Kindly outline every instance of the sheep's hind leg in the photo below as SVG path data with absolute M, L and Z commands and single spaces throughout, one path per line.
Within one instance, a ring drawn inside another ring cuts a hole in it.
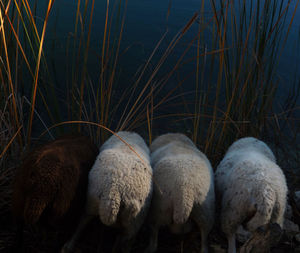
M 93 218 L 95 216 L 84 214 L 86 215 L 83 215 L 77 228 L 73 236 L 70 240 L 66 242 L 61 250 L 61 253 L 68 253 L 73 251 L 75 247 L 75 245 L 83 230 L 86 226 Z
M 149 244 L 145 251 L 143 252 L 146 253 L 152 253 L 156 251 L 158 242 L 158 238 L 159 226 L 157 225 L 151 224 L 150 226 L 151 232 Z
M 205 206 L 204 207 L 200 206 L 195 206 L 192 212 L 191 216 L 192 220 L 196 223 L 201 233 L 201 253 L 208 253 L 208 245 L 207 243 L 208 235 L 212 228 L 214 219 L 213 216 L 214 214 L 209 207 Z
M 113 251 L 111 252 L 116 253 L 121 253 L 119 252 L 125 253 L 129 253 L 134 242 L 137 234 L 142 224 L 143 218 L 144 217 L 140 215 L 134 220 L 128 223 L 123 224 L 122 232 L 118 235 L 114 244 Z
M 208 253 L 208 249 L 207 240 L 208 234 L 205 228 L 204 230 L 202 227 L 201 232 L 201 253 Z
M 233 235 L 228 236 L 228 253 L 236 253 L 236 241 L 235 234 L 231 234 Z
M 236 219 L 237 220 L 232 219 L 231 218 L 230 216 L 225 213 L 222 213 L 222 229 L 225 234 L 227 238 L 228 244 L 228 253 L 236 253 L 236 233 L 238 225 L 237 223 L 238 217 L 236 216 L 232 217 Z
M 134 243 L 136 234 L 132 231 L 129 230 L 131 229 L 125 229 L 122 234 L 119 234 L 116 239 L 112 252 L 114 253 L 118 253 L 122 252 L 123 253 L 129 253 L 133 244 Z
M 201 235 L 201 253 L 208 253 L 208 247 L 207 243 L 208 231 L 206 227 L 202 225 L 204 224 L 198 220 L 195 220 L 196 223 L 199 228 Z
M 24 224 L 23 220 L 18 220 L 16 226 L 17 226 L 16 231 L 16 237 L 15 242 L 10 251 L 12 253 L 17 253 L 24 250 L 23 247 L 23 230 Z

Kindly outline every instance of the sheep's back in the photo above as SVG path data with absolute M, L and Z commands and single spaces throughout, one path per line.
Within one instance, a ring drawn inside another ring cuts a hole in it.
M 200 151 L 192 144 L 179 141 L 175 140 L 176 141 L 169 142 L 168 144 L 161 146 L 157 146 L 156 150 L 152 148 L 151 161 L 152 166 L 153 166 L 162 159 L 168 158 L 173 159 L 173 157 L 182 156 L 186 155 L 189 156 L 194 157 L 198 157 L 203 160 L 210 166 L 210 163 L 204 154 Z
M 138 193 L 144 188 L 143 184 L 149 185 L 152 175 L 152 170 L 150 164 L 148 160 L 142 160 L 133 153 L 131 154 L 120 152 L 117 150 L 108 150 L 102 151 L 97 159 L 98 176 L 99 180 L 104 181 L 100 187 L 107 188 L 107 186 L 114 182 L 118 183 L 118 186 L 123 189 L 130 187 L 126 192 L 130 192 L 134 191 Z M 96 177 L 90 176 L 91 180 L 98 178 Z
M 216 184 L 218 191 L 223 192 L 227 188 L 232 187 L 241 188 L 239 187 L 252 188 L 259 187 L 259 185 L 267 184 L 271 185 L 276 189 L 286 187 L 285 177 L 282 171 L 278 165 L 265 156 L 260 153 L 256 152 L 240 152 L 235 155 L 225 157 L 218 167 L 216 173 Z
M 158 137 L 153 141 L 150 147 L 151 152 L 153 152 L 160 148 L 164 146 L 166 146 L 171 143 L 177 142 L 181 145 L 193 147 L 195 147 L 194 143 L 185 135 L 180 133 L 167 133 L 169 134 L 165 134 Z
M 246 137 L 240 139 L 236 141 L 231 145 L 226 153 L 225 157 L 228 156 L 235 155 L 235 153 L 258 153 L 264 156 L 274 162 L 276 162 L 276 159 L 273 153 L 269 147 L 264 142 L 257 139 L 253 137 Z
M 133 132 L 121 131 L 116 133 L 119 136 L 112 135 L 101 147 L 100 152 L 101 152 L 107 149 L 114 149 L 121 152 L 125 152 L 129 154 L 136 152 L 139 153 L 137 154 L 143 158 L 141 159 L 149 160 L 149 149 L 146 144 L 142 137 L 136 133 Z M 130 149 L 132 148 L 134 151 Z M 130 147 L 127 146 L 130 145 Z M 121 138 L 122 140 L 119 139 Z
M 233 182 L 234 178 L 232 179 L 229 177 L 235 177 L 236 172 L 232 171 L 239 167 L 242 168 L 242 163 L 245 162 L 253 165 L 249 165 L 252 168 L 258 167 L 255 170 L 259 169 L 259 166 L 254 164 L 255 161 L 265 164 L 271 162 L 270 169 L 272 168 L 272 164 L 276 162 L 275 156 L 267 145 L 263 142 L 255 138 L 251 137 L 246 137 L 240 139 L 236 141 L 229 147 L 227 152 L 217 168 L 215 176 L 216 176 L 216 185 L 219 192 L 223 192 L 229 182 Z

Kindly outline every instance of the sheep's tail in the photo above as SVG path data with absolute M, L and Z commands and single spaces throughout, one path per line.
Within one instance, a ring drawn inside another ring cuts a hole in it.
M 174 203 L 173 222 L 176 224 L 182 224 L 186 223 L 190 215 L 193 208 L 194 202 L 194 195 L 190 188 L 185 185 L 181 185 L 183 186 L 178 186 L 177 190 L 175 193 L 176 198 L 174 198 Z
M 116 222 L 120 207 L 121 200 L 121 196 L 118 190 L 113 187 L 112 187 L 108 193 L 109 194 L 104 194 L 104 196 L 100 198 L 99 215 L 102 222 L 103 223 L 108 226 L 113 224 Z
M 125 205 L 124 212 L 122 215 L 122 222 L 123 226 L 129 226 L 129 225 L 138 215 L 141 211 L 142 207 L 142 205 L 140 201 L 133 199 L 129 199 L 131 200 L 126 201 Z
M 23 215 L 25 223 L 30 224 L 35 224 L 40 218 L 43 212 L 46 207 L 46 202 L 47 201 L 38 199 L 30 198 L 32 199 L 27 199 L 27 201 L 25 203 L 24 211 Z
M 252 204 L 253 208 L 255 211 L 255 213 L 252 218 L 248 221 L 246 226 L 247 228 L 250 232 L 254 231 L 259 227 L 267 224 L 271 222 L 272 215 L 276 202 L 276 197 L 277 199 L 276 193 L 272 188 L 268 186 L 264 186 L 260 191 L 260 193 L 257 198 L 253 199 Z

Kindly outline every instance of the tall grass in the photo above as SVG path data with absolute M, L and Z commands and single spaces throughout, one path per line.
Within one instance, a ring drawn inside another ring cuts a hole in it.
M 159 70 L 178 42 L 189 29 L 196 19 L 196 15 L 184 26 L 173 39 L 165 52 L 160 58 L 154 71 L 145 82 L 141 83 L 147 69 L 153 57 L 156 53 L 164 37 L 160 39 L 149 58 L 138 75 L 137 80 L 125 90 L 123 94 L 130 94 L 129 98 L 124 96 L 114 104 L 117 100 L 112 95 L 117 83 L 116 79 L 118 74 L 118 62 L 123 31 L 125 22 L 127 1 L 115 1 L 111 7 L 107 0 L 103 39 L 101 43 L 101 54 L 99 66 L 99 76 L 98 80 L 92 80 L 88 70 L 88 59 L 90 55 L 90 40 L 91 36 L 95 2 L 77 0 L 77 9 L 73 36 L 69 37 L 67 44 L 66 59 L 68 63 L 66 89 L 62 92 L 67 99 L 62 103 L 59 99 L 54 80 L 49 71 L 49 61 L 44 51 L 45 37 L 47 31 L 48 19 L 55 1 L 49 1 L 46 7 L 45 16 L 42 20 L 42 25 L 37 22 L 35 10 L 37 2 L 32 3 L 26 0 L 20 1 L 1 1 L 1 52 L 5 57 L 1 61 L 0 75 L 3 92 L 2 100 L 9 98 L 7 106 L 9 113 L 10 130 L 14 134 L 10 134 L 2 149 L 3 154 L 7 151 L 11 143 L 17 139 L 21 152 L 29 145 L 32 138 L 36 138 L 43 128 L 49 129 L 51 125 L 65 121 L 89 121 L 108 128 L 123 129 L 132 129 L 134 124 L 138 123 L 137 114 L 139 114 L 139 121 L 146 119 L 146 108 L 149 116 L 149 107 L 149 103 L 153 96 L 154 89 L 151 85 Z M 99 142 L 105 141 L 108 131 L 100 131 L 100 126 L 96 130 L 88 126 L 89 133 Z M 68 111 L 68 116 L 63 116 L 64 111 Z M 114 117 L 121 117 L 116 121 Z M 73 131 L 77 128 L 72 127 Z M 51 137 L 51 133 L 47 131 Z
M 290 9 L 290 2 L 284 1 L 211 1 L 214 20 L 211 24 L 213 28 L 212 43 L 212 49 L 222 48 L 227 50 L 221 51 L 218 55 L 214 55 L 209 59 L 205 57 L 197 58 L 197 67 L 196 92 L 201 88 L 201 93 L 198 92 L 196 99 L 194 126 L 193 130 L 194 140 L 204 144 L 205 151 L 211 154 L 220 155 L 233 140 L 245 136 L 253 136 L 264 138 L 266 133 L 274 133 L 275 119 L 281 121 L 280 125 L 288 118 L 278 117 L 280 111 L 275 111 L 276 93 L 279 83 L 278 66 L 284 47 L 289 35 L 290 29 L 294 16 L 288 21 L 287 16 L 288 12 L 296 13 L 299 2 L 298 0 L 295 9 Z M 200 31 L 198 41 L 198 48 L 205 48 L 201 41 L 204 35 Z M 200 117 L 201 114 L 213 115 L 212 119 L 206 120 Z M 293 103 L 293 110 L 300 110 L 295 105 Z M 210 80 L 206 86 L 203 80 Z M 283 129 L 276 128 L 279 132 L 283 133 Z M 200 17 L 199 27 L 203 24 Z M 281 112 L 286 116 L 288 112 Z M 215 75 L 216 80 L 212 80 Z
M 169 32 L 168 27 L 143 65 L 139 68 L 134 81 L 125 88 L 120 85 L 119 74 L 119 61 L 123 35 L 126 22 L 127 0 L 106 1 L 106 7 L 102 38 L 99 42 L 98 78 L 93 78 L 88 67 L 91 50 L 96 50 L 90 48 L 95 13 L 95 1 L 78 0 L 74 20 L 74 31 L 69 34 L 66 46 L 66 80 L 65 89 L 58 91 L 50 66 L 48 52 L 43 50 L 47 41 L 47 28 L 53 6 L 60 3 L 49 0 L 46 6 L 44 17 L 38 20 L 36 11 L 37 1 L 19 0 L 2 0 L 0 16 L 0 52 L 1 110 L 5 110 L 6 119 L 1 118 L 4 137 L 1 143 L 1 156 L 8 152 L 13 143 L 18 143 L 20 153 L 45 129 L 51 138 L 53 133 L 50 127 L 56 125 L 59 131 L 87 131 L 99 144 L 107 138 L 109 132 L 100 127 L 96 128 L 90 124 L 84 127 L 73 122 L 78 121 L 88 121 L 113 130 L 135 129 L 143 127 L 151 142 L 153 129 L 165 117 L 169 125 L 181 119 L 189 123 L 185 125 L 191 132 L 191 137 L 211 157 L 219 157 L 234 139 L 245 135 L 261 136 L 275 128 L 283 135 L 283 126 L 297 124 L 297 118 L 293 121 L 291 112 L 297 109 L 296 100 L 288 105 L 286 111 L 275 111 L 274 106 L 279 79 L 277 74 L 278 64 L 288 37 L 294 16 L 288 21 L 287 12 L 297 13 L 298 1 L 295 10 L 290 10 L 290 1 L 241 1 L 210 1 L 210 10 L 205 10 L 205 0 L 201 1 L 200 10 L 177 32 L 162 54 L 158 54 Z M 172 52 L 189 30 L 198 25 L 198 28 L 190 42 L 183 48 L 178 59 L 164 75 L 159 72 L 167 61 Z M 188 62 L 193 62 L 192 80 L 188 76 L 166 92 L 164 88 L 174 74 Z M 191 80 L 195 83 L 194 90 L 185 90 L 184 83 Z M 164 106 L 174 106 L 176 112 L 164 113 Z M 118 89 L 122 90 L 121 98 L 114 97 L 114 92 Z M 194 59 L 185 58 L 193 49 Z M 296 82 L 294 88 L 299 94 L 299 82 Z M 67 128 L 60 122 L 68 122 L 71 127 Z M 147 75 L 150 65 L 154 66 L 151 73 Z M 165 15 L 169 16 L 171 9 L 170 5 Z M 176 104 L 182 96 L 182 105 Z M 185 93 L 194 94 L 186 97 Z M 59 93 L 65 98 L 63 102 Z M 299 130 L 294 126 L 293 131 Z

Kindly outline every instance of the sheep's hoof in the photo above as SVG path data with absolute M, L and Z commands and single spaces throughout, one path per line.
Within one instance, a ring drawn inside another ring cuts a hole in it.
M 77 251 L 75 251 L 73 246 L 71 242 L 66 242 L 68 243 L 65 243 L 61 250 L 61 253 L 65 253 L 76 252 L 80 252 L 76 250 Z

